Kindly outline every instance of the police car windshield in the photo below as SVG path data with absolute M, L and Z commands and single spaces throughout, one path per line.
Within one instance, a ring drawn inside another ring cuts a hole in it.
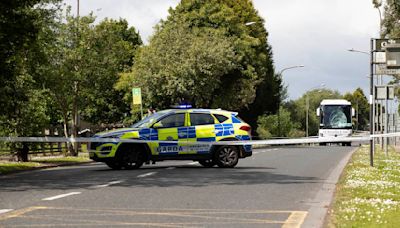
M 153 114 L 146 117 L 140 121 L 132 125 L 131 128 L 147 128 L 151 126 L 154 122 L 162 116 L 165 115 L 166 112 L 157 112 Z

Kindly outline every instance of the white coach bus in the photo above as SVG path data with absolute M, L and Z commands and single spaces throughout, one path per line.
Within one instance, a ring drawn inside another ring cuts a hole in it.
M 347 137 L 352 136 L 353 131 L 352 118 L 355 113 L 349 101 L 342 99 L 326 99 L 321 101 L 319 108 L 317 110 L 317 116 L 320 117 L 319 134 L 319 138 L 330 137 Z M 351 146 L 351 142 L 342 142 L 341 144 L 344 146 Z M 320 145 L 326 145 L 326 143 L 320 143 Z

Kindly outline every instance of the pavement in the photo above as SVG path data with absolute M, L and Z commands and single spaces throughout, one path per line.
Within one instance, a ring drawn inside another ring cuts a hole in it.
M 95 163 L 31 171 L 0 176 L 0 227 L 157 227 L 315 227 L 321 227 L 328 207 L 332 198 L 334 187 L 343 168 L 355 147 L 325 146 L 302 147 L 277 147 L 256 149 L 253 156 L 239 161 L 238 167 L 232 169 L 212 168 L 204 168 L 196 162 L 188 161 L 169 161 L 145 166 L 137 170 L 111 170 L 101 163 Z

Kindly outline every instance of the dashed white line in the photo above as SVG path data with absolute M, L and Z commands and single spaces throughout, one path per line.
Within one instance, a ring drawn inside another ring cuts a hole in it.
M 260 152 L 253 152 L 253 154 L 258 154 Z
M 143 174 L 136 176 L 139 178 L 147 177 L 153 175 L 157 173 L 158 172 L 151 172 Z
M 91 187 L 93 188 L 99 188 L 108 187 L 112 185 L 118 184 L 124 182 L 123 180 L 119 180 L 117 181 L 112 181 L 105 184 L 99 185 L 95 185 Z
M 73 195 L 81 194 L 81 192 L 69 192 L 71 193 L 62 194 L 51 197 L 45 198 L 41 200 L 48 201 L 49 201 L 62 198 L 65 197 Z
M 190 162 L 192 163 L 188 163 L 188 165 L 197 165 L 199 163 L 197 162 Z
M 6 213 L 14 210 L 12 209 L 0 209 L 0 214 Z

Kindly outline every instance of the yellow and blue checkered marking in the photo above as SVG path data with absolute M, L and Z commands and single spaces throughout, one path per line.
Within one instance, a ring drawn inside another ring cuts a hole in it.
M 211 145 L 193 144 L 188 146 L 188 142 L 214 142 L 230 138 L 235 138 L 238 140 L 250 140 L 250 137 L 246 131 L 240 129 L 243 123 L 234 113 L 220 110 L 212 110 L 194 109 L 185 111 L 186 113 L 185 120 L 185 126 L 174 128 L 158 128 L 122 129 L 115 131 L 99 134 L 102 137 L 118 137 L 127 139 L 132 138 L 155 141 L 147 143 L 151 151 L 152 155 L 168 155 L 191 154 L 202 154 L 210 152 Z M 215 124 L 190 126 L 190 113 L 209 113 L 214 115 Z M 113 157 L 120 143 L 104 144 L 98 143 L 94 149 L 102 153 L 98 153 L 99 157 Z M 219 124 L 216 114 L 223 115 L 228 118 Z M 251 145 L 245 145 L 243 149 L 247 152 L 251 152 Z M 165 143 L 161 143 L 156 141 L 175 141 L 177 142 Z M 182 113 L 182 111 L 176 112 L 172 111 L 168 114 L 175 113 Z M 106 150 L 111 149 L 111 153 L 106 154 Z

